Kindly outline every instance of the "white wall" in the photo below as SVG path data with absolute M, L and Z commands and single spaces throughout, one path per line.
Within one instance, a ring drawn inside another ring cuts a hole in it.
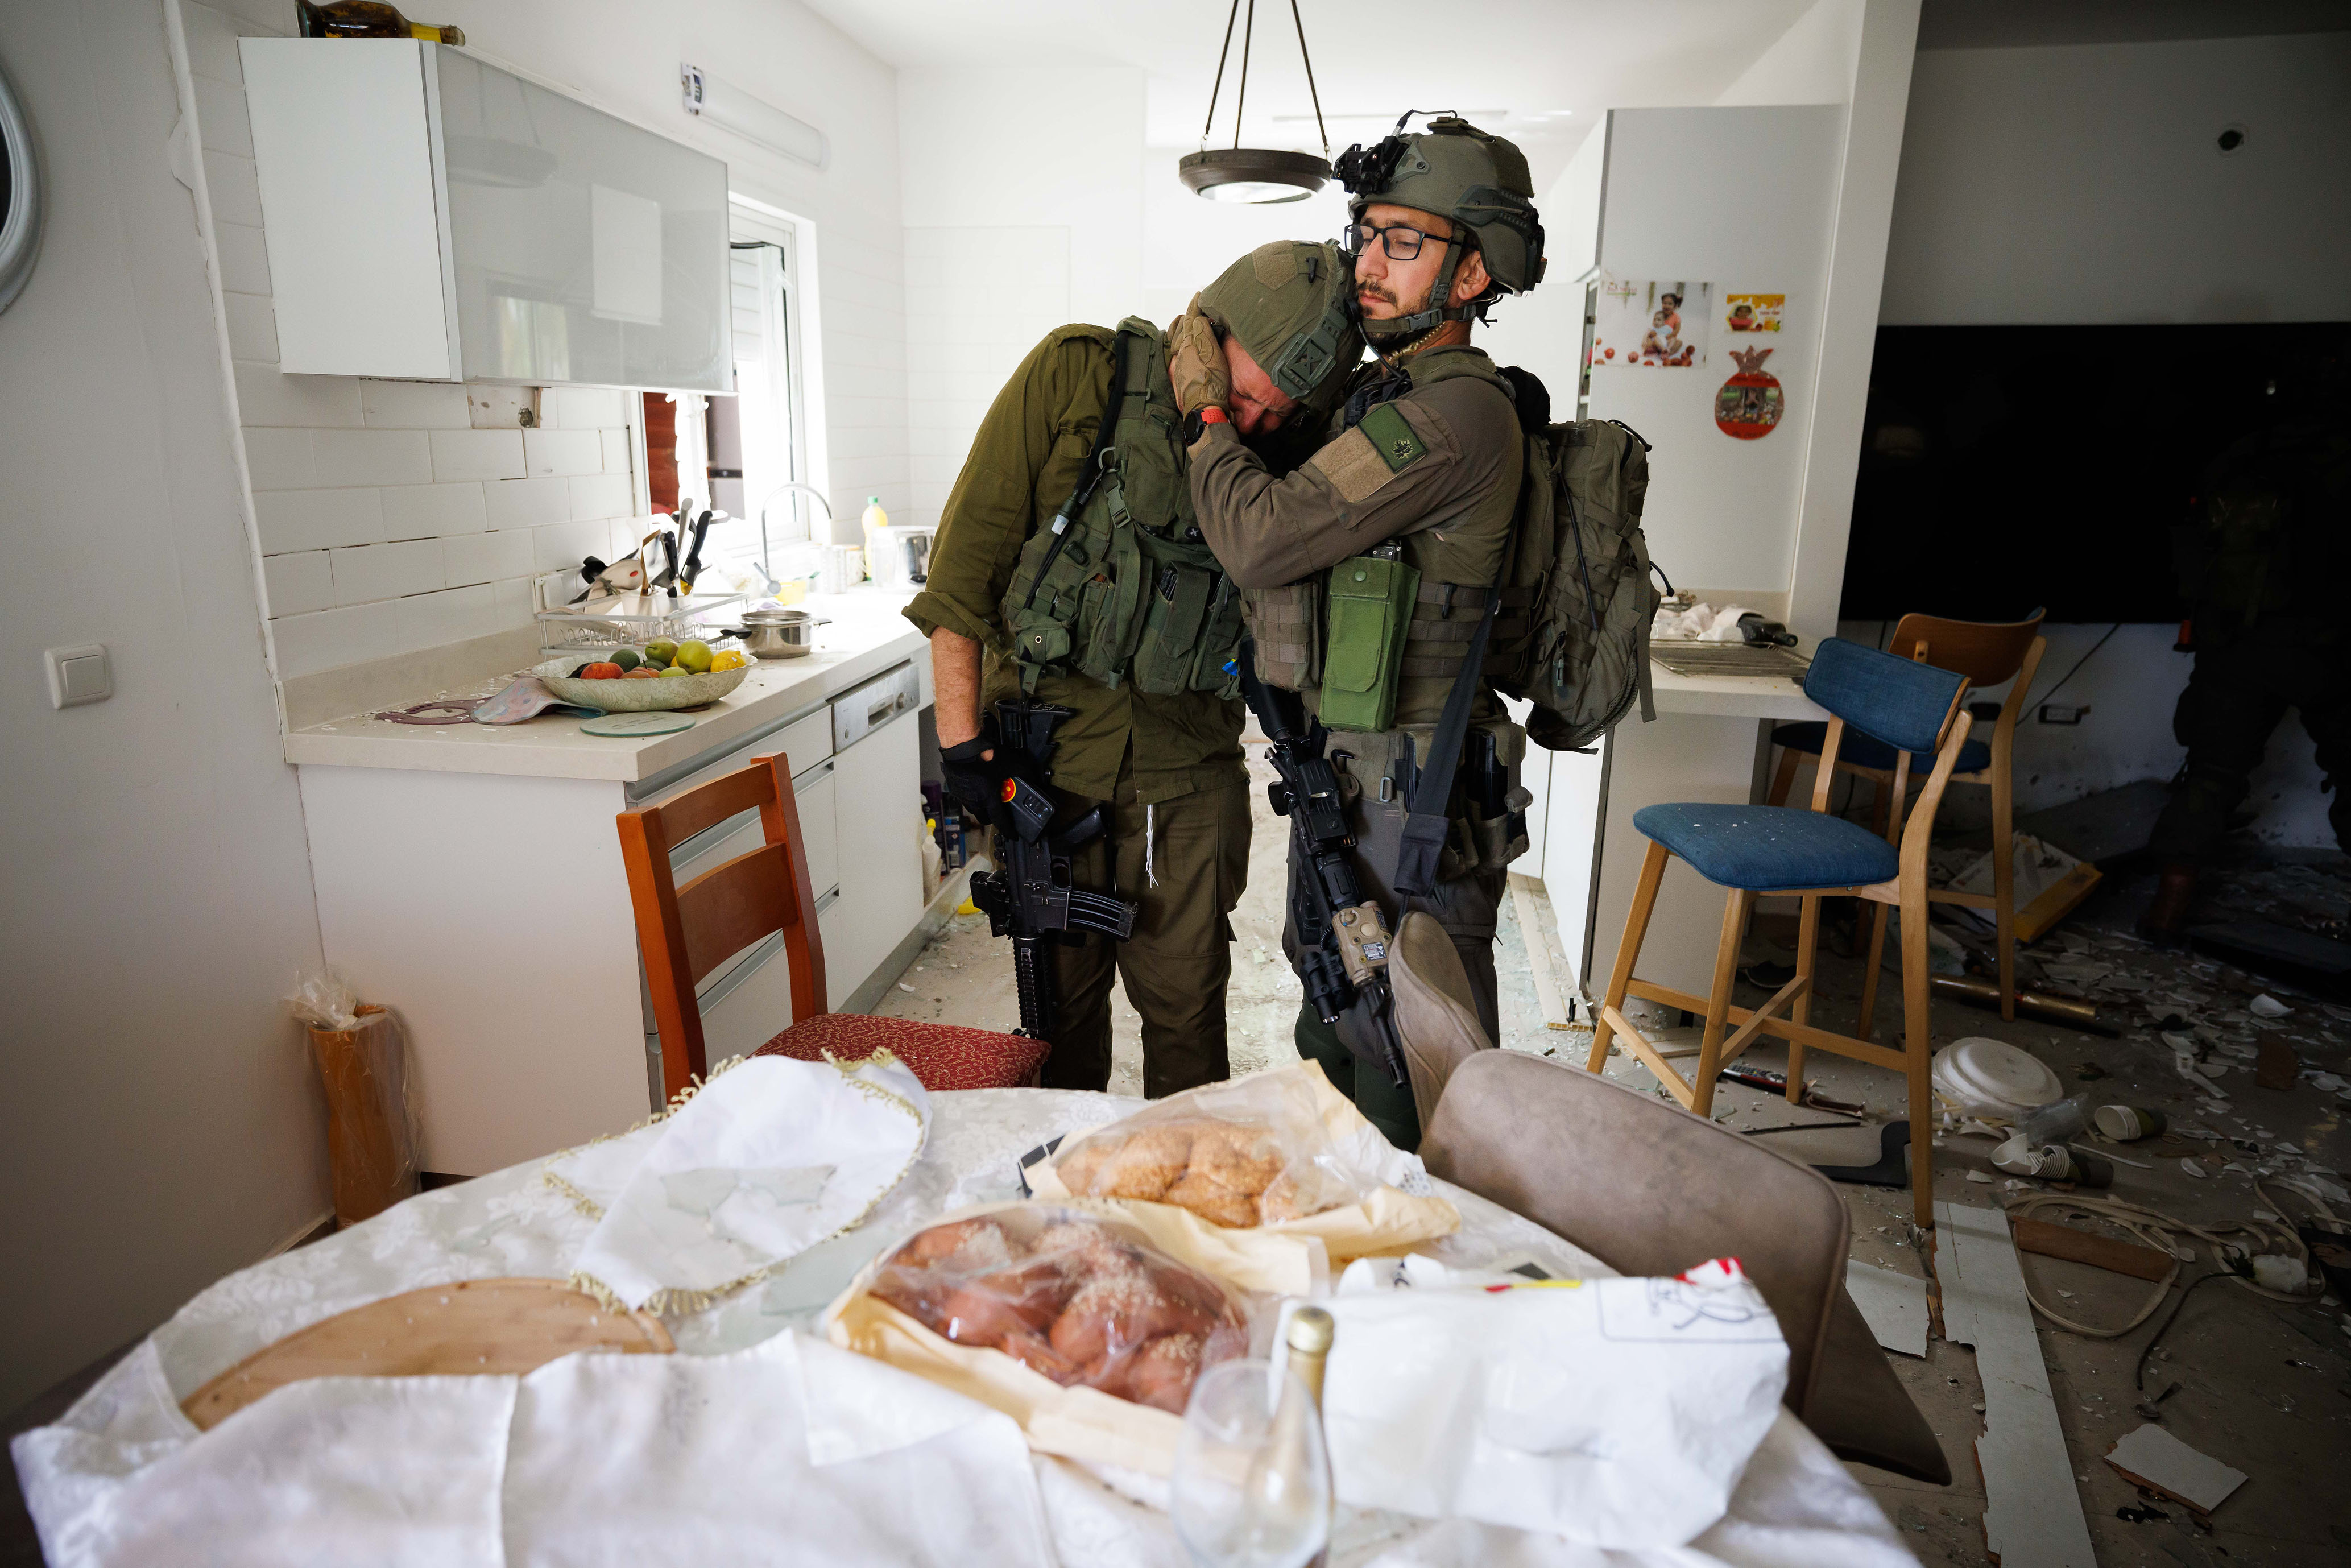
M 1714 100 L 1719 106 L 1850 102 L 1866 7 L 1866 0 L 1818 0 Z
M 1880 314 L 1886 325 L 2341 320 L 2351 317 L 2342 273 L 2351 239 L 2351 33 L 2137 44 L 1922 52 L 1916 60 Z M 2170 737 L 2169 716 L 2190 661 L 2170 652 L 2170 627 L 2126 627 L 2064 691 L 2064 702 L 2089 701 L 2093 711 L 2079 727 L 2019 726 L 2019 799 L 2051 805 L 2138 779 L 2170 777 L 2184 754 Z M 2273 842 L 2304 846 L 2332 842 L 2311 742 L 2296 720 L 2281 726 L 2253 787 L 2256 834 Z M 2049 627 L 2048 685 L 2106 628 Z M 2247 146 L 2224 158 L 2213 140 L 2231 122 L 2249 130 Z
M 549 392 L 540 430 L 472 430 L 463 388 L 280 374 L 235 36 L 290 31 L 291 8 L 277 0 L 185 0 L 183 9 L 265 580 L 277 671 L 281 680 L 528 624 L 530 575 L 628 550 L 640 536 L 623 393 L 565 390 Z M 468 50 L 727 162 L 733 189 L 812 223 L 800 256 L 820 308 L 806 322 L 813 474 L 851 530 L 866 494 L 907 503 L 902 251 L 897 225 L 894 78 L 889 68 L 799 5 L 736 4 L 687 9 L 518 0 L 493 6 L 455 0 L 434 15 L 466 28 Z M 676 87 L 680 60 L 690 59 L 828 131 L 832 157 L 823 172 L 790 161 L 684 113 Z
M 0 1260 L 13 1286 L 0 1301 L 0 1409 L 145 1331 L 217 1275 L 251 1262 L 325 1213 L 323 1117 L 302 1037 L 277 999 L 320 956 L 299 804 L 281 755 L 234 447 L 225 362 L 193 195 L 172 173 L 171 139 L 181 116 L 162 0 L 0 0 L 0 59 L 30 108 L 53 204 L 37 270 L 0 324 L 0 494 L 19 591 L 0 629 L 0 725 L 9 736 L 10 792 L 0 827 L 6 895 L 0 903 L 0 1011 L 7 1030 L 0 1061 Z M 117 695 L 99 705 L 57 712 L 48 707 L 40 650 L 90 640 L 110 646 Z
M 913 510 L 896 520 L 935 525 L 983 416 L 1010 372 L 1048 330 L 1076 320 L 1109 326 L 1142 308 L 1144 74 L 1130 68 L 1036 70 L 925 68 L 901 71 L 897 123 L 904 166 L 901 210 L 905 227 L 908 434 Z
M 1793 570 L 1841 159 L 1844 110 L 1834 105 L 1731 109 L 1618 110 L 1610 116 L 1598 262 L 1611 277 L 1710 280 L 1713 315 L 1728 293 L 1783 293 L 1788 298 L 1781 331 L 1756 346 L 1772 350 L 1761 367 L 1785 389 L 1785 412 L 1777 427 L 1761 440 L 1735 440 L 1716 427 L 1713 412 L 1718 388 L 1738 370 L 1729 350 L 1745 347 L 1713 324 L 1706 363 L 1684 369 L 1593 367 L 1591 413 L 1626 422 L 1652 444 L 1650 486 L 1644 518 L 1652 557 L 1677 583 L 1747 595 L 1785 593 Z
M 1880 319 L 1887 324 L 2342 320 L 2351 314 L 2343 275 L 2351 233 L 2351 33 L 2044 48 L 1929 51 L 1917 58 Z M 2249 130 L 2247 145 L 2224 157 L 2214 140 L 2231 122 Z
M 1212 202 L 1200 197 L 1180 183 L 1179 159 L 1196 149 L 1188 146 L 1147 148 L 1144 155 L 1143 299 L 1126 308 L 1165 325 L 1181 314 L 1194 296 L 1236 261 L 1260 245 L 1284 240 L 1326 241 L 1337 238 L 1347 222 L 1347 197 L 1335 179 L 1309 198 L 1281 204 L 1245 204 Z

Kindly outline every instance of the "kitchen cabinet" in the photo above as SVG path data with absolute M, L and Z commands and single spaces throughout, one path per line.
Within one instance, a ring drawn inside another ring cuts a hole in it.
M 411 40 L 258 38 L 240 39 L 283 369 L 285 372 L 732 392 L 726 172 L 724 162 L 441 45 Z
M 601 737 L 581 734 L 578 719 L 547 717 L 524 726 L 424 728 L 340 716 L 293 733 L 326 960 L 366 998 L 397 1009 L 406 1029 L 426 1170 L 473 1176 L 629 1127 L 660 1102 L 657 1049 L 614 817 L 780 753 L 789 758 L 826 950 L 829 1005 L 837 1011 L 872 1005 L 953 906 L 922 894 L 917 702 L 928 644 L 894 612 L 904 598 L 865 590 L 827 606 L 836 641 L 809 659 L 770 663 L 682 736 Z M 791 1022 L 790 970 L 777 942 L 751 945 L 698 987 L 711 1061 L 753 1051 Z M 716 824 L 674 848 L 674 870 L 689 877 L 753 847 L 761 834 L 756 811 Z
M 833 758 L 838 803 L 837 833 L 841 872 L 840 900 L 820 917 L 825 941 L 828 993 L 839 1005 L 862 988 L 922 914 L 925 902 L 919 842 L 920 811 L 917 720 L 910 707 Z

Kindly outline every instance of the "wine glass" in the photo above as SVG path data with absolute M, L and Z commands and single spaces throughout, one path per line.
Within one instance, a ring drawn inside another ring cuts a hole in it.
M 1171 1511 L 1178 1536 L 1199 1568 L 1304 1568 L 1328 1542 L 1332 1514 L 1332 1483 L 1320 1416 L 1310 1396 L 1296 1375 L 1261 1360 L 1234 1360 L 1209 1368 L 1197 1378 L 1188 1403 L 1172 1478 Z

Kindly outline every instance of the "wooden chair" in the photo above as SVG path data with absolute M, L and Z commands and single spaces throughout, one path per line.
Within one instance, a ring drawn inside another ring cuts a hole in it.
M 1789 1042 L 1788 1097 L 1801 1099 L 1803 1051 L 1821 1048 L 1906 1074 L 1913 1143 L 1912 1185 L 1917 1224 L 1932 1228 L 1928 963 L 1928 854 L 1934 814 L 1966 742 L 1971 720 L 1961 709 L 1967 678 L 1838 638 L 1821 643 L 1803 683 L 1807 695 L 1830 711 L 1822 754 L 1833 766 L 1851 725 L 1896 750 L 1893 800 L 1904 798 L 1912 753 L 1932 753 L 1934 768 L 1894 841 L 1827 812 L 1834 767 L 1818 769 L 1811 809 L 1710 803 L 1650 805 L 1635 813 L 1634 825 L 1650 840 L 1586 1065 L 1597 1074 L 1616 1033 L 1682 1104 L 1707 1116 L 1719 1071 L 1767 1032 Z M 1808 1021 L 1823 896 L 1857 897 L 1902 908 L 1905 1050 L 1896 1051 L 1813 1027 Z M 1635 977 L 1634 970 L 1667 862 L 1676 856 L 1729 892 L 1710 994 L 1705 998 Z M 1796 976 L 1757 1009 L 1731 1006 L 1740 949 L 1756 898 L 1766 895 L 1802 898 Z M 1706 1016 L 1696 1077 L 1687 1082 L 1620 1011 L 1627 994 Z
M 940 1024 L 829 1012 L 822 946 L 788 759 L 779 754 L 690 790 L 665 802 L 621 813 L 616 821 L 662 1048 L 664 1096 L 673 1096 L 709 1071 L 695 987 L 722 963 L 770 934 L 782 933 L 792 996 L 793 1019 L 755 1054 L 852 1061 L 888 1048 L 931 1090 L 1013 1087 L 1033 1082 L 1049 1046 L 1027 1037 Z M 677 886 L 674 880 L 671 850 L 708 828 L 754 808 L 759 810 L 765 842 Z
M 2001 1015 L 2012 1020 L 2015 1008 L 2014 957 L 2017 915 L 2013 904 L 2013 733 L 2047 643 L 2037 632 L 2045 612 L 2037 609 L 2026 620 L 2011 623 L 1978 623 L 1911 613 L 1896 623 L 1890 652 L 1966 676 L 1974 687 L 1986 688 L 2014 679 L 1987 743 L 1971 739 L 1964 749 L 1949 782 L 1988 785 L 1991 792 L 1994 893 L 1988 894 L 1931 889 L 1929 900 L 1987 908 L 1994 913 Z M 1864 735 L 1850 734 L 1834 771 L 1870 779 L 1876 786 L 1877 828 L 1887 832 L 1896 799 L 1896 758 L 1891 748 Z M 1826 725 L 1819 720 L 1778 726 L 1771 739 L 1783 749 L 1768 803 L 1784 805 L 1802 761 L 1819 757 Z M 1886 917 L 1886 905 L 1875 910 L 1857 1034 L 1865 1040 L 1870 1038 Z M 1931 758 L 1911 757 L 1913 772 L 1928 772 Z
M 1543 1226 L 1627 1276 L 1669 1276 L 1717 1257 L 1734 1256 L 1772 1309 L 1791 1354 L 1784 1404 L 1837 1454 L 1942 1486 L 1951 1483 L 1949 1461 L 1843 1287 L 1851 1228 L 1841 1197 L 1820 1174 L 1648 1095 L 1522 1052 L 1481 1050 L 1456 1066 L 1425 1132 L 1419 1151 L 1429 1171 Z

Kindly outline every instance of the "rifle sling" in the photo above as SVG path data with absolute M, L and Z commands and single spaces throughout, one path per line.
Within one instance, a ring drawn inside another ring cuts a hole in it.
M 1428 766 L 1418 771 L 1402 834 L 1395 885 L 1399 894 L 1425 897 L 1437 885 L 1439 856 L 1448 835 L 1447 805 L 1465 744 L 1475 695 L 1483 680 L 1484 655 L 1501 599 L 1499 577 L 1490 592 L 1431 740 Z

